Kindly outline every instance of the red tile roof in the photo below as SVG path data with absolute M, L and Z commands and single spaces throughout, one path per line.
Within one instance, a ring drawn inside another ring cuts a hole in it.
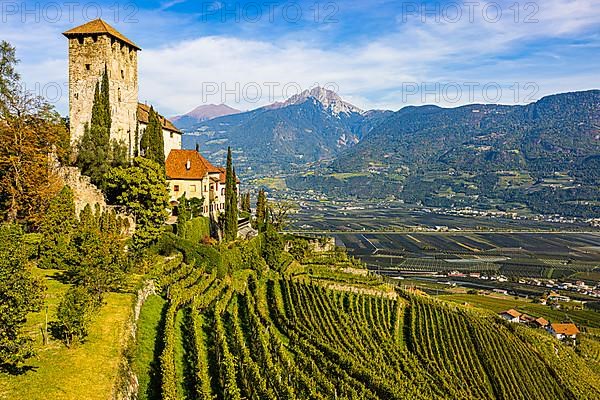
M 84 24 L 69 30 L 63 33 L 64 36 L 69 37 L 80 35 L 101 34 L 107 34 L 129 45 L 138 50 L 142 49 L 129 39 L 123 35 L 110 25 L 101 19 L 95 19 Z
M 516 310 L 512 309 L 499 313 L 502 314 L 506 314 L 511 316 L 515 318 L 519 318 L 522 314 Z
M 536 321 L 540 326 L 547 326 L 549 322 L 545 319 L 541 317 L 539 318 L 537 318 Z
M 551 324 L 551 327 L 554 332 L 558 334 L 561 334 L 569 336 L 579 334 L 580 332 L 576 325 L 571 323 L 566 323 L 562 324 L 556 323 L 555 324 Z
M 209 172 L 219 172 L 219 169 L 213 165 L 195 150 L 183 150 L 175 149 L 170 151 L 165 164 L 167 179 L 199 180 L 203 179 Z M 188 166 L 188 160 L 189 162 L 189 169 Z
M 149 124 L 149 118 L 150 106 L 142 103 L 138 103 L 137 113 L 138 121 L 145 124 Z M 173 124 L 173 123 L 166 118 L 159 114 L 159 119 L 161 123 L 163 129 L 177 133 L 181 133 Z
M 520 317 L 521 320 L 527 322 L 533 322 L 537 319 L 536 318 L 527 314 L 522 314 Z

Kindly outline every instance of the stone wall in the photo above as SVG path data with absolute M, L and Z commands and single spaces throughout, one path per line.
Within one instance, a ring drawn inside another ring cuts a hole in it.
M 87 203 L 94 209 L 97 203 L 104 211 L 107 205 L 103 194 L 96 186 L 92 184 L 89 177 L 81 175 L 79 168 L 73 167 L 60 166 L 56 168 L 57 174 L 64 185 L 68 185 L 73 191 L 74 197 L 76 215 L 78 216 Z
M 331 237 L 322 237 L 314 238 L 302 236 L 301 235 L 297 237 L 300 237 L 308 242 L 308 247 L 311 252 L 318 253 L 330 252 L 335 251 L 336 247 L 335 242 L 335 238 Z M 287 251 L 291 248 L 293 242 L 289 241 L 285 243 L 284 250 Z
M 132 369 L 130 363 L 130 358 L 123 354 L 118 379 L 112 394 L 112 399 L 117 400 L 133 400 L 138 398 L 139 384 L 138 377 Z M 147 280 L 140 289 L 136 292 L 136 301 L 133 308 L 130 322 L 128 327 L 129 333 L 127 347 L 129 351 L 136 346 L 137 323 L 143 306 L 149 296 L 156 294 L 156 288 L 154 280 Z

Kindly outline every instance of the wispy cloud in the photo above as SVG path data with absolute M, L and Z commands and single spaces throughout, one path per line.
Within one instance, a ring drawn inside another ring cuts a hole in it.
M 596 0 L 545 0 L 541 2 L 516 3 L 512 1 L 478 2 L 471 19 L 468 7 L 463 3 L 461 18 L 452 21 L 452 14 L 427 15 L 402 8 L 407 4 L 424 4 L 381 0 L 376 2 L 350 1 L 336 4 L 335 23 L 323 23 L 323 7 L 316 20 L 310 8 L 315 2 L 299 2 L 305 11 L 301 24 L 280 19 L 280 8 L 274 21 L 264 18 L 259 21 L 206 19 L 202 13 L 208 3 L 216 5 L 211 14 L 223 7 L 223 1 L 208 2 L 201 7 L 195 2 L 171 0 L 156 6 L 160 11 L 140 5 L 135 24 L 113 23 L 120 30 L 143 47 L 140 57 L 140 98 L 156 104 L 163 113 L 174 114 L 190 109 L 204 101 L 215 102 L 222 100 L 242 108 L 252 108 L 285 97 L 284 84 L 305 88 L 329 83 L 339 88 L 342 95 L 363 108 L 398 108 L 407 103 L 436 102 L 447 105 L 456 104 L 419 96 L 405 98 L 402 93 L 407 83 L 433 84 L 437 83 L 494 82 L 506 88 L 513 83 L 534 82 L 538 87 L 537 96 L 565 90 L 578 90 L 600 86 L 597 75 L 600 64 L 600 3 Z M 17 45 L 22 64 L 22 74 L 27 82 L 43 84 L 52 81 L 67 82 L 66 43 L 59 33 L 84 20 L 23 24 L 16 18 L 0 25 L 0 36 Z M 212 83 L 219 85 L 219 92 L 206 99 L 206 85 Z M 440 10 L 452 2 L 426 1 L 430 11 L 438 3 Z M 500 4 L 503 16 L 495 21 L 492 4 Z M 480 96 L 462 98 L 458 104 L 487 100 Z M 259 99 L 249 99 L 248 94 L 256 93 L 256 83 L 264 93 Z M 502 102 L 524 101 L 508 95 Z M 66 112 L 66 100 L 58 103 L 61 112 Z

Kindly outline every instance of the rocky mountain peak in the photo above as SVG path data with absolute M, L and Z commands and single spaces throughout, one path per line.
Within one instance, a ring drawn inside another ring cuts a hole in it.
M 355 113 L 362 114 L 364 111 L 353 105 L 345 101 L 334 91 L 318 86 L 311 89 L 304 90 L 304 91 L 291 97 L 285 101 L 272 104 L 271 106 L 267 106 L 267 108 L 273 109 L 286 107 L 292 105 L 302 104 L 308 100 L 312 100 L 317 101 L 322 104 L 325 109 L 329 110 L 332 114 L 337 115 L 344 113 L 348 114 Z

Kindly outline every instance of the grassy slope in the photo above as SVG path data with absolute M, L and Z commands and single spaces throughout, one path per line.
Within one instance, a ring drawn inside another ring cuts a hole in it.
M 159 372 L 157 363 L 161 348 L 161 343 L 156 344 L 156 339 L 160 336 L 161 326 L 161 321 L 163 314 L 163 308 L 166 302 L 163 298 L 157 295 L 150 295 L 142 308 L 138 322 L 137 341 L 136 350 L 133 363 L 133 369 L 138 378 L 139 386 L 139 399 L 142 400 L 160 398 Z
M 98 312 L 91 326 L 89 336 L 85 343 L 69 349 L 59 342 L 51 338 L 48 346 L 43 346 L 41 332 L 45 317 L 44 311 L 29 315 L 25 330 L 35 341 L 37 356 L 26 364 L 34 369 L 18 376 L 0 374 L 0 399 L 25 399 L 29 400 L 44 399 L 84 399 L 89 400 L 110 398 L 117 373 L 126 333 L 126 325 L 134 295 L 112 293 L 106 296 L 106 303 Z M 48 321 L 55 319 L 56 307 L 62 295 L 69 287 L 56 279 L 60 271 L 33 269 L 36 275 L 44 277 L 47 288 Z

